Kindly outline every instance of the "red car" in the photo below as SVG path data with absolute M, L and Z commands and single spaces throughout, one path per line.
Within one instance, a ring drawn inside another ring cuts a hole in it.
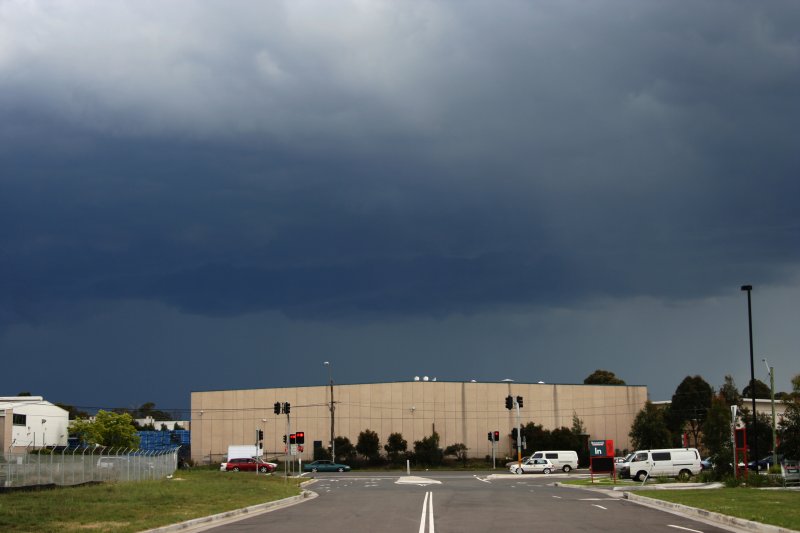
M 255 458 L 235 458 L 221 464 L 220 469 L 222 471 L 249 471 L 254 472 L 258 467 L 258 471 L 264 473 L 269 473 L 274 472 L 277 467 L 277 464 L 254 459 Z

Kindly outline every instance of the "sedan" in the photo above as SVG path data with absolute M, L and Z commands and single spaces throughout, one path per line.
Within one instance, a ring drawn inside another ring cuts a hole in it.
M 339 464 L 329 460 L 318 460 L 305 464 L 302 469 L 306 472 L 345 472 L 351 470 L 350 466 L 342 464 Z
M 549 474 L 556 468 L 551 461 L 547 459 L 531 459 L 519 466 L 515 465 L 510 466 L 510 471 L 517 474 L 530 473 L 535 473 L 540 472 L 545 474 Z
M 252 458 L 235 458 L 220 464 L 220 471 L 256 471 L 257 468 L 259 472 L 266 473 L 271 473 L 275 471 L 277 467 L 277 464 L 263 461 Z

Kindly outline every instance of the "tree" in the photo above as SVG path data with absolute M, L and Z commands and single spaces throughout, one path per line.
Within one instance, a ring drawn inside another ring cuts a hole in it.
M 86 444 L 95 444 L 108 447 L 133 448 L 138 448 L 140 439 L 136 432 L 131 415 L 126 413 L 121 414 L 99 410 L 93 421 L 82 419 L 77 419 L 71 422 L 69 428 L 70 433 L 75 435 Z
M 387 439 L 387 443 L 384 448 L 390 461 L 394 462 L 398 462 L 403 454 L 404 455 L 407 450 L 408 443 L 403 437 L 401 433 L 391 433 Z
M 721 394 L 712 399 L 712 403 L 702 427 L 703 437 L 703 443 L 709 455 L 717 455 L 727 449 L 730 449 L 731 441 L 731 412 L 726 398 Z
M 414 455 L 417 462 L 424 465 L 435 466 L 441 464 L 443 457 L 443 452 L 439 445 L 439 437 L 438 433 L 434 431 L 429 437 L 425 437 L 420 441 L 414 441 Z
M 698 446 L 698 437 L 700 429 L 710 407 L 713 394 L 713 389 L 700 375 L 687 376 L 678 386 L 672 398 L 670 415 L 674 424 L 672 429 L 681 431 L 688 422 L 690 431 L 694 438 L 695 446 Z
M 652 449 L 669 447 L 671 440 L 671 434 L 666 424 L 663 411 L 658 407 L 647 401 L 641 411 L 636 415 L 629 434 L 633 447 L 637 449 Z
M 780 444 L 778 448 L 778 452 L 791 459 L 800 459 L 800 373 L 792 379 L 793 390 L 784 401 L 786 408 L 779 427 L 780 435 Z
M 468 449 L 465 444 L 461 443 L 457 443 L 448 446 L 445 448 L 444 453 L 445 456 L 454 456 L 461 461 L 463 466 L 466 466 L 467 458 L 467 453 Z
M 755 378 L 754 383 L 754 387 L 752 387 L 755 391 L 755 399 L 771 399 L 771 388 L 763 382 Z M 742 396 L 749 399 L 754 398 L 751 394 L 751 388 L 750 384 L 747 385 L 742 392 Z
M 60 403 L 55 403 L 55 405 L 59 407 L 68 411 L 68 419 L 73 420 L 79 418 L 89 418 L 89 415 L 86 411 L 80 410 L 75 407 L 71 405 Z
M 731 375 L 725 375 L 723 384 L 720 388 L 719 394 L 725 401 L 728 406 L 737 405 L 741 405 L 741 395 L 737 388 L 733 378 Z
M 356 446 L 356 451 L 370 461 L 375 461 L 380 455 L 380 440 L 377 433 L 368 429 L 366 429 L 359 434 Z
M 598 369 L 584 379 L 584 384 L 605 385 L 625 385 L 625 381 L 615 376 L 614 372 Z
M 344 460 L 351 460 L 356 454 L 355 448 L 347 437 L 336 436 L 334 440 L 334 444 L 336 455 L 333 461 Z

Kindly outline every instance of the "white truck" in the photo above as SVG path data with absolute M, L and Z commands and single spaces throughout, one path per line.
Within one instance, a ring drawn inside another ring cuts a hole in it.
M 229 460 L 239 458 L 257 458 L 262 456 L 262 449 L 254 445 L 229 445 L 227 459 Z

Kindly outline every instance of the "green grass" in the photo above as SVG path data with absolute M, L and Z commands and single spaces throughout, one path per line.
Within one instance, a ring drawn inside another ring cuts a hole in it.
M 95 531 L 134 532 L 276 500 L 299 494 L 298 480 L 291 479 L 286 481 L 280 476 L 257 476 L 253 473 L 229 473 L 199 469 L 187 471 L 178 471 L 173 478 L 154 481 L 102 484 L 21 492 L 0 493 L 0 532 L 60 532 Z
M 716 489 L 668 491 L 663 490 L 655 491 L 637 491 L 636 494 L 653 498 L 703 509 L 762 523 L 769 524 L 800 531 L 800 492 L 779 490 L 763 490 L 748 488 L 722 488 Z

